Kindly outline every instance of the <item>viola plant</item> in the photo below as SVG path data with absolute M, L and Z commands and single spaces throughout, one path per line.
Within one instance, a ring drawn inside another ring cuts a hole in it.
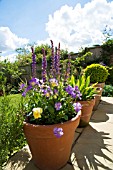
M 43 54 L 42 63 L 42 78 L 40 81 L 38 78 L 34 77 L 30 80 L 28 84 L 21 84 L 20 88 L 23 92 L 22 93 L 24 104 L 23 110 L 24 112 L 26 122 L 37 125 L 49 125 L 61 123 L 65 122 L 74 118 L 81 109 L 81 104 L 76 102 L 76 100 L 81 99 L 81 94 L 79 90 L 78 86 L 72 87 L 72 86 L 68 84 L 69 69 L 69 63 L 67 68 L 68 74 L 66 72 L 67 77 L 65 79 L 65 75 L 61 75 L 63 76 L 61 78 L 60 67 L 60 54 L 59 52 L 60 44 L 57 51 L 54 52 L 53 42 L 51 40 L 52 46 L 52 63 L 50 70 L 49 75 L 47 75 L 47 62 L 46 58 L 45 51 L 46 50 L 42 49 Z M 54 135 L 60 138 L 63 134 L 63 130 L 64 129 L 55 127 L 53 130 Z M 33 57 L 33 63 L 35 63 L 34 58 L 36 57 Z M 69 55 L 69 59 L 70 61 L 70 57 Z M 32 51 L 33 53 L 33 48 Z M 34 70 L 36 69 L 31 69 Z

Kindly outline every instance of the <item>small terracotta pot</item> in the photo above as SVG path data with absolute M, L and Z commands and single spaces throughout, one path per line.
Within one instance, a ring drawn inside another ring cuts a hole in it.
M 99 87 L 102 88 L 102 91 L 105 85 L 105 83 L 99 83 L 95 85 L 97 86 L 95 87 Z
M 76 117 L 69 121 L 65 122 L 61 124 L 47 125 L 35 125 L 24 122 L 23 130 L 29 146 L 32 156 L 33 160 L 37 167 L 38 167 L 42 170 L 57 170 L 62 167 L 66 164 L 69 158 L 72 145 L 74 137 L 75 130 L 79 124 L 80 120 L 81 112 L 81 110 L 77 115 Z M 58 138 L 54 135 L 53 130 L 55 127 L 62 128 L 64 133 L 64 134 L 62 137 Z
M 95 99 L 93 99 L 89 101 L 78 101 L 81 103 L 82 107 L 81 111 L 82 113 L 80 120 L 79 127 L 84 127 L 88 125 L 92 114 L 93 107 L 95 103 Z
M 93 111 L 97 110 L 99 104 L 101 99 L 102 94 L 102 90 L 104 90 L 100 87 L 98 87 L 97 90 L 97 94 L 95 94 L 95 103 L 93 109 Z

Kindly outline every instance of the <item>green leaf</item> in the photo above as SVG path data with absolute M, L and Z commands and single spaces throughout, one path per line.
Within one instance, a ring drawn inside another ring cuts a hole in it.
M 52 114 L 54 113 L 54 106 L 53 108 L 50 104 L 48 107 L 48 111 Z
M 75 86 L 75 78 L 72 74 L 70 82 L 73 87 Z
M 86 79 L 86 83 L 85 85 L 87 88 L 90 84 L 90 77 L 89 75 Z
M 66 115 L 64 115 L 64 119 L 67 120 L 68 120 L 68 116 Z

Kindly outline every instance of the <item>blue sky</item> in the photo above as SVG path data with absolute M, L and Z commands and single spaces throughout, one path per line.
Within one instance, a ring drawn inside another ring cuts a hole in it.
M 81 1 L 77 0 L 78 1 L 72 0 L 55 0 L 57 1 L 49 0 L 1 0 L 0 7 L 0 26 L 6 26 L 10 28 L 12 32 L 19 36 L 19 37 L 26 38 L 30 39 L 30 41 L 36 41 L 37 39 L 41 40 L 47 38 L 48 35 L 46 31 L 45 30 L 45 23 L 47 23 L 49 14 L 53 14 L 56 10 L 60 9 L 60 7 L 66 4 L 70 6 L 75 6 L 79 1 L 83 6 L 86 1 L 88 0 Z
M 56 43 L 61 41 L 61 47 L 73 51 L 77 52 L 81 47 L 90 46 L 97 44 L 101 44 L 104 38 L 102 33 L 105 27 L 113 29 L 113 1 L 107 0 L 55 0 L 57 1 L 49 0 L 0 0 L 0 51 L 2 51 L 2 57 L 10 54 L 14 54 L 15 49 L 24 45 L 28 43 L 32 43 L 34 42 L 38 44 L 45 43 L 49 43 L 50 38 Z

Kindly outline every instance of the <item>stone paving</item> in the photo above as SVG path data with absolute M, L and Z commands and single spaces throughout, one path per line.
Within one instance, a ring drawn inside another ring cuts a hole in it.
M 62 168 L 59 170 L 113 170 L 113 97 L 102 97 L 102 100 L 99 105 L 97 110 L 93 112 L 92 117 L 88 126 L 84 128 L 77 128 L 75 134 L 74 140 L 71 153 L 70 158 L 66 165 Z M 33 163 L 33 161 L 30 154 L 28 146 L 26 146 L 19 152 L 12 157 L 6 167 L 5 170 L 39 170 Z

